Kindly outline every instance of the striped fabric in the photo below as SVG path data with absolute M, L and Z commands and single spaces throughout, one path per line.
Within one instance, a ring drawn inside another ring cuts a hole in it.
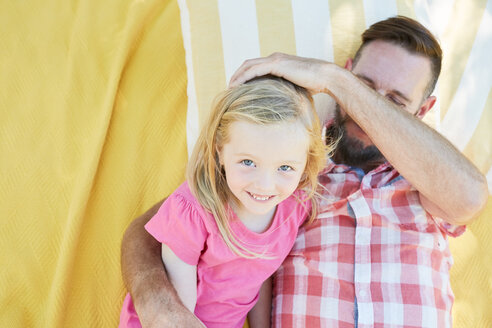
M 491 132 L 492 117 L 491 68 L 489 64 L 492 0 L 362 0 L 222 1 L 134 0 L 78 1 L 47 0 L 43 1 L 0 1 L 0 14 L 0 326 L 8 327 L 116 327 L 125 291 L 121 279 L 119 257 L 122 234 L 129 222 L 182 183 L 187 154 L 212 99 L 226 84 L 227 79 L 243 59 L 280 51 L 332 60 L 341 65 L 355 51 L 361 31 L 371 23 L 397 13 L 417 18 L 433 30 L 441 39 L 445 54 L 442 78 L 436 93 L 441 102 L 426 120 L 446 135 L 492 179 Z M 486 219 L 492 217 L 491 200 L 482 217 L 450 246 L 455 259 L 451 280 L 456 298 L 453 315 L 455 327 L 492 327 L 492 315 L 489 310 L 492 299 L 491 274 L 492 224 Z
M 444 53 L 442 73 L 435 92 L 438 101 L 424 121 L 438 130 L 470 158 L 488 178 L 490 191 L 492 192 L 492 66 L 488 64 L 492 46 L 492 0 L 455 1 L 427 0 L 369 0 L 349 1 L 343 0 L 239 1 L 217 0 L 208 1 L 192 0 L 179 0 L 188 78 L 188 92 L 187 141 L 189 150 L 193 146 L 199 126 L 207 112 L 215 95 L 224 88 L 236 68 L 246 59 L 267 55 L 277 51 L 309 57 L 324 59 L 343 65 L 347 58 L 353 55 L 359 44 L 360 34 L 372 23 L 398 14 L 408 16 L 418 20 L 431 30 L 440 40 Z M 455 327 L 492 327 L 492 315 L 487 311 L 492 299 L 492 288 L 487 280 L 492 274 L 490 249 L 492 241 L 489 237 L 492 233 L 492 196 L 487 207 L 478 220 L 469 226 L 467 232 L 461 237 L 451 241 L 451 249 L 456 261 L 450 276 L 456 297 L 453 313 Z M 321 96 L 316 101 L 324 101 Z

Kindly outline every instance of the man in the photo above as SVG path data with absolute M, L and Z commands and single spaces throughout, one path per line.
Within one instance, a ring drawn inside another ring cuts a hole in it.
M 435 97 L 430 96 L 440 72 L 441 50 L 435 38 L 419 23 L 405 17 L 395 17 L 372 25 L 362 36 L 362 44 L 353 61 L 348 60 L 344 69 L 328 62 L 279 54 L 246 61 L 231 79 L 231 85 L 237 85 L 256 76 L 271 74 L 281 76 L 315 93 L 329 93 L 337 102 L 336 116 L 328 131 L 328 138 L 335 139 L 342 133 L 331 163 L 321 175 L 321 213 L 313 224 L 305 226 L 300 232 L 294 247 L 275 277 L 273 308 L 273 325 L 285 327 L 404 327 L 451 327 L 451 309 L 453 298 L 449 282 L 449 269 L 452 261 L 447 242 L 447 235 L 456 236 L 463 232 L 465 225 L 484 207 L 488 193 L 485 177 L 445 139 L 420 121 L 435 103 Z M 185 310 L 166 278 L 160 259 L 160 247 L 143 229 L 143 225 L 157 210 L 158 204 L 129 226 L 122 245 L 122 269 L 125 282 L 131 293 L 143 325 L 200 327 L 193 315 Z M 250 325 L 256 325 L 253 317 Z

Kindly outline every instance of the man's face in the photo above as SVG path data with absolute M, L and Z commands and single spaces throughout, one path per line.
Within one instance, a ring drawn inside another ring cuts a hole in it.
M 374 41 L 365 46 L 357 62 L 353 67 L 347 67 L 366 84 L 387 99 L 408 112 L 421 118 L 425 112 L 425 106 L 426 102 L 424 98 L 427 86 L 431 78 L 431 67 L 430 60 L 420 55 L 411 54 L 406 50 L 396 45 L 382 41 Z M 366 166 L 371 163 L 378 164 L 383 162 L 384 158 L 363 130 L 337 106 L 337 110 L 334 125 L 344 134 L 337 148 L 339 159 L 345 164 L 360 167 Z M 337 132 L 332 128 L 329 133 Z

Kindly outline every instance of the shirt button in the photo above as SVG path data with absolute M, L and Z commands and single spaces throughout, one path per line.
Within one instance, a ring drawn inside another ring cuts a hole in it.
M 365 290 L 361 290 L 359 293 L 360 297 L 365 298 L 367 294 Z

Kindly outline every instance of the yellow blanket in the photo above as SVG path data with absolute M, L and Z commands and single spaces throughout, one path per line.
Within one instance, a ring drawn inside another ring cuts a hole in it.
M 230 45 L 234 31 L 224 34 L 232 8 L 227 1 L 190 1 L 156 0 L 4 1 L 0 4 L 0 184 L 0 325 L 6 327 L 115 327 L 125 292 L 120 275 L 119 249 L 123 232 L 131 220 L 177 187 L 182 180 L 187 155 L 211 98 L 224 87 L 228 76 L 242 59 L 235 55 Z M 311 6 L 326 6 L 328 12 L 314 10 L 316 27 L 313 31 L 298 29 L 305 1 L 251 1 L 242 1 L 253 8 L 257 21 L 256 29 L 251 34 L 253 47 L 235 44 L 244 56 L 266 55 L 276 51 L 329 59 L 341 64 L 357 47 L 358 35 L 371 21 L 399 13 L 413 17 L 429 24 L 440 37 L 445 54 L 442 76 L 437 95 L 441 102 L 427 120 L 455 143 L 491 180 L 492 72 L 489 55 L 492 50 L 492 0 L 421 1 L 403 0 L 371 1 L 312 1 Z M 492 299 L 492 262 L 489 250 L 492 246 L 492 200 L 487 209 L 462 237 L 451 242 L 455 265 L 452 270 L 452 282 L 456 297 L 454 316 L 455 327 L 492 327 L 492 315 L 489 310 Z M 326 47 L 312 48 L 317 39 L 316 29 L 330 37 Z

